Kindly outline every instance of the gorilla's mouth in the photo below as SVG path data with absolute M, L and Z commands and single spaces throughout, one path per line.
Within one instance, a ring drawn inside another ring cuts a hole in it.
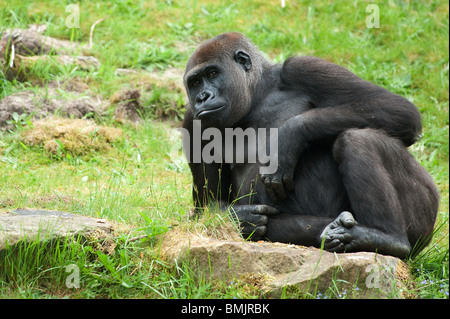
M 196 112 L 195 116 L 196 118 L 200 118 L 205 116 L 209 114 L 217 111 L 223 108 L 226 105 L 220 105 L 214 108 L 202 109 Z

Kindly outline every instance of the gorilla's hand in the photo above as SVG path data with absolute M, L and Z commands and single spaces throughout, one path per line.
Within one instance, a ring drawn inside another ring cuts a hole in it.
M 287 198 L 287 192 L 294 190 L 294 182 L 293 177 L 295 165 L 291 166 L 285 164 L 284 166 L 279 166 L 277 172 L 273 174 L 262 174 L 261 177 L 262 181 L 267 192 L 271 198 L 275 202 L 279 202 L 280 199 L 283 200 Z
M 267 205 L 237 205 L 230 208 L 231 213 L 232 217 L 238 220 L 240 224 L 240 230 L 242 234 L 245 239 L 249 238 L 254 241 L 263 239 L 267 231 L 267 227 L 266 226 L 269 220 L 269 216 L 274 215 L 279 213 L 278 209 Z
M 296 132 L 294 127 L 296 123 L 292 120 L 287 122 L 279 129 L 278 144 L 278 157 L 277 155 L 278 164 L 276 172 L 271 174 L 261 174 L 261 179 L 267 192 L 274 202 L 278 202 L 287 198 L 287 193 L 294 190 L 294 172 L 302 152 L 305 146 L 304 142 Z

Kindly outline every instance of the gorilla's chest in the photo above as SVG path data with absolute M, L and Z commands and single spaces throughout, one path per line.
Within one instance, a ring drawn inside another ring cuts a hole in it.
M 278 154 L 279 144 L 284 142 L 278 139 L 279 131 L 283 129 L 283 123 L 289 119 L 310 109 L 309 104 L 304 97 L 287 94 L 281 95 L 275 92 L 267 97 L 262 104 L 253 108 L 252 112 L 239 123 L 236 127 L 225 130 L 223 154 L 225 154 L 225 162 L 230 163 L 231 171 L 233 192 L 237 198 L 241 198 L 240 203 L 258 203 L 265 202 L 266 193 L 265 195 L 264 187 L 259 179 L 261 174 L 275 172 L 278 164 L 278 156 L 282 156 L 282 154 Z M 272 172 L 264 172 L 265 169 L 272 170 Z
M 284 122 L 292 117 L 300 115 L 312 108 L 308 100 L 302 95 L 287 93 L 284 95 L 277 91 L 268 96 L 261 104 L 256 106 L 245 120 L 245 125 L 247 125 L 255 128 L 266 127 L 272 127 L 281 128 Z

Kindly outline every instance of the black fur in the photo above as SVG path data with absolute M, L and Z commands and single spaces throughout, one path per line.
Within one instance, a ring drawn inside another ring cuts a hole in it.
M 201 118 L 202 128 L 215 127 L 224 132 L 224 128 L 278 128 L 278 170 L 273 174 L 258 174 L 261 165 L 257 163 L 193 163 L 191 150 L 190 166 L 193 177 L 193 195 L 195 207 L 200 208 L 215 202 L 225 209 L 233 203 L 232 210 L 241 223 L 243 234 L 255 240 L 262 239 L 320 247 L 323 242 L 326 250 L 339 252 L 374 251 L 404 258 L 419 251 L 431 240 L 438 207 L 438 194 L 433 180 L 405 149 L 417 140 L 421 132 L 421 120 L 419 110 L 406 99 L 362 79 L 344 68 L 315 57 L 291 57 L 282 64 L 273 64 L 266 60 L 251 42 L 238 33 L 226 33 L 218 36 L 202 44 L 188 60 L 184 82 L 190 99 L 183 126 L 190 133 L 189 146 L 193 146 L 193 120 Z

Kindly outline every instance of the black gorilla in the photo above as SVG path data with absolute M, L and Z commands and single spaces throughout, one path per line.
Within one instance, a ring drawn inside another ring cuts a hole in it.
M 268 61 L 252 43 L 239 33 L 225 33 L 201 44 L 189 59 L 184 77 L 189 103 L 184 122 L 184 147 L 193 177 L 193 202 L 198 209 L 217 202 L 224 211 L 228 207 L 239 220 L 243 235 L 254 240 L 260 239 L 320 247 L 336 252 L 374 251 L 404 258 L 421 250 L 431 239 L 439 202 L 437 189 L 432 179 L 407 151 L 406 147 L 414 143 L 421 132 L 421 118 L 417 108 L 406 99 L 362 79 L 344 68 L 315 57 L 291 57 L 282 64 L 274 64 Z M 257 147 L 246 134 L 244 155 L 235 153 L 231 159 L 226 157 L 230 139 L 220 148 L 211 148 L 205 136 L 214 137 L 231 129 L 246 129 L 277 128 L 278 141 L 270 135 L 255 142 L 268 153 L 277 146 L 277 170 L 260 173 L 268 161 L 251 161 L 249 151 Z M 215 160 L 203 160 L 206 145 Z M 196 122 L 201 124 L 200 132 L 196 132 Z

